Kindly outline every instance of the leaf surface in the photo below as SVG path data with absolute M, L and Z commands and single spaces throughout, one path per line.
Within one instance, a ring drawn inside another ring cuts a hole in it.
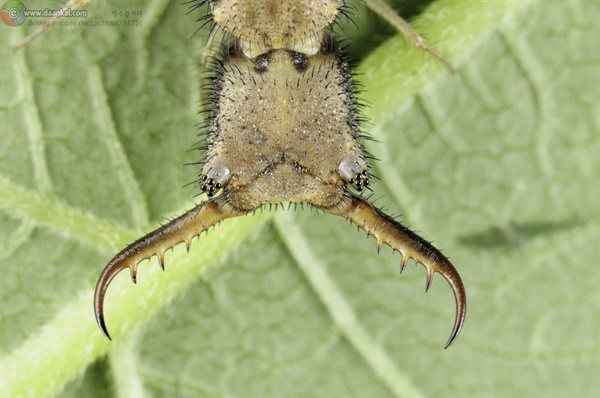
M 0 165 L 1 278 L 0 343 L 2 396 L 135 396 L 303 396 L 598 396 L 600 191 L 599 116 L 600 9 L 597 2 L 496 2 L 436 1 L 414 23 L 459 69 L 453 75 L 396 36 L 376 47 L 359 65 L 370 124 L 364 129 L 381 143 L 368 142 L 377 176 L 373 199 L 444 250 L 458 268 L 466 284 L 469 306 L 464 332 L 450 349 L 442 350 L 454 318 L 453 296 L 440 277 L 426 296 L 423 267 L 410 267 L 399 277 L 399 255 L 385 249 L 378 257 L 373 241 L 342 220 L 308 211 L 266 213 L 225 222 L 193 243 L 190 255 L 177 246 L 161 273 L 155 261 L 143 263 L 135 286 L 123 272 L 110 287 L 106 304 L 108 325 L 116 341 L 108 343 L 95 326 L 92 309 L 93 287 L 102 268 L 118 250 L 169 217 L 191 207 L 196 186 L 180 188 L 196 178 L 197 169 L 181 165 L 197 161 L 193 124 L 198 123 L 199 67 L 204 32 L 190 40 L 195 18 L 167 1 L 91 2 L 87 21 L 121 21 L 121 26 L 56 27 L 16 55 L 7 46 L 23 37 L 26 29 L 1 26 Z M 115 11 L 141 11 L 139 27 L 127 26 Z M 58 8 L 54 2 L 40 2 L 40 8 Z M 357 20 L 370 22 L 362 7 Z M 377 21 L 364 30 L 377 33 Z

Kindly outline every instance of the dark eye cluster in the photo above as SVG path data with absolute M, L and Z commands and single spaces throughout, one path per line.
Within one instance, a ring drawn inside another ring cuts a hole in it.
M 203 176 L 200 179 L 200 187 L 202 192 L 207 194 L 209 197 L 213 197 L 218 190 L 222 188 L 221 184 L 217 182 L 205 175 L 201 175 Z
M 360 192 L 362 191 L 369 186 L 370 182 L 370 180 L 368 176 L 368 171 L 364 169 L 361 173 L 357 173 L 354 178 L 350 178 L 348 182 L 358 191 Z

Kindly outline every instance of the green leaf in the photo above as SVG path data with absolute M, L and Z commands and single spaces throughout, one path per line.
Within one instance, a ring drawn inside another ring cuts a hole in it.
M 383 144 L 369 142 L 368 150 L 376 157 L 374 199 L 449 254 L 464 279 L 470 304 L 463 333 L 449 350 L 442 349 L 452 325 L 455 307 L 449 287 L 438 277 L 426 296 L 423 267 L 410 267 L 399 277 L 399 255 L 385 249 L 378 257 L 372 240 L 341 219 L 309 211 L 273 212 L 227 221 L 194 243 L 189 255 L 179 246 L 168 257 L 164 274 L 154 261 L 141 265 L 137 286 L 123 272 L 110 287 L 106 304 L 107 322 L 115 342 L 108 342 L 96 328 L 92 308 L 93 286 L 103 267 L 120 248 L 191 205 L 196 186 L 180 188 L 196 176 L 197 168 L 181 166 L 198 160 L 193 147 L 200 80 L 199 63 L 205 31 L 190 39 L 200 14 L 185 16 L 185 8 L 163 1 L 91 2 L 87 21 L 106 21 L 95 26 L 56 27 L 15 55 L 7 49 L 33 28 L 0 26 L 0 221 L 1 225 L 0 396 L 217 396 L 598 396 L 599 360 L 600 116 L 600 9 L 597 2 L 483 1 L 435 1 L 414 23 L 459 70 L 454 75 L 395 36 L 379 45 L 359 64 L 370 123 L 364 129 Z M 381 24 L 359 10 L 362 41 L 376 36 Z M 112 11 L 141 11 L 141 27 L 106 25 L 123 19 Z M 37 2 L 34 7 L 56 9 L 61 2 Z

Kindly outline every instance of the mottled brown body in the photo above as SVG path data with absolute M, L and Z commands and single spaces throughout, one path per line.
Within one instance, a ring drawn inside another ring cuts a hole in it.
M 327 213 L 345 217 L 376 238 L 378 250 L 383 243 L 402 254 L 402 271 L 409 257 L 424 265 L 427 271 L 426 289 L 431 285 L 434 273 L 439 273 L 448 281 L 454 293 L 457 311 L 453 330 L 446 346 L 450 345 L 460 333 L 466 314 L 466 296 L 461 277 L 448 259 L 432 245 L 375 207 L 357 193 L 369 187 L 369 175 L 357 119 L 355 92 L 348 64 L 335 42 L 324 29 L 309 35 L 319 38 L 318 46 L 305 47 L 306 42 L 271 38 L 263 42 L 266 51 L 255 54 L 249 50 L 247 34 L 252 27 L 244 22 L 237 25 L 234 16 L 222 21 L 214 19 L 233 34 L 238 31 L 242 38 L 235 39 L 218 64 L 213 82 L 207 133 L 207 155 L 199 180 L 200 189 L 212 198 L 130 245 L 111 260 L 98 280 L 94 302 L 96 318 L 101 330 L 109 337 L 104 320 L 103 301 L 109 282 L 123 269 L 130 268 L 134 283 L 138 263 L 155 255 L 164 267 L 164 252 L 183 241 L 189 249 L 193 238 L 227 218 L 247 214 L 262 206 L 286 202 L 309 204 Z M 280 8 L 281 15 L 266 13 L 258 26 L 270 22 L 277 37 L 287 29 L 276 29 L 278 24 L 294 24 L 296 8 L 288 5 L 295 4 L 307 11 L 314 0 L 299 0 L 295 2 L 283 1 L 288 6 Z M 246 6 L 246 12 L 259 6 L 278 5 L 278 1 L 221 0 L 209 2 L 215 11 L 227 5 Z M 338 2 L 322 1 L 330 5 Z

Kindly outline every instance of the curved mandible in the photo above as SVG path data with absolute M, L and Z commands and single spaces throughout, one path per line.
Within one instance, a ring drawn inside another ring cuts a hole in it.
M 136 283 L 137 266 L 139 262 L 157 255 L 160 267 L 164 269 L 164 252 L 180 243 L 185 243 L 188 251 L 191 245 L 191 240 L 212 226 L 227 218 L 234 217 L 245 213 L 234 210 L 222 197 L 212 200 L 201 204 L 134 242 L 119 253 L 110 261 L 103 271 L 97 282 L 94 297 L 94 311 L 97 324 L 105 336 L 110 340 L 111 338 L 106 326 L 103 307 L 105 295 L 109 285 L 118 273 L 127 268 L 131 270 L 132 283 Z
M 463 282 L 458 272 L 448 259 L 430 243 L 383 212 L 361 197 L 351 193 L 347 193 L 343 200 L 338 204 L 329 208 L 321 208 L 325 212 L 341 216 L 346 218 L 377 239 L 377 245 L 378 251 L 383 243 L 402 254 L 401 272 L 405 267 L 407 260 L 411 258 L 425 266 L 427 271 L 426 292 L 431 285 L 434 272 L 441 274 L 451 286 L 456 300 L 456 315 L 453 329 L 445 348 L 447 348 L 453 343 L 460 333 L 464 324 L 466 315 L 466 294 Z

